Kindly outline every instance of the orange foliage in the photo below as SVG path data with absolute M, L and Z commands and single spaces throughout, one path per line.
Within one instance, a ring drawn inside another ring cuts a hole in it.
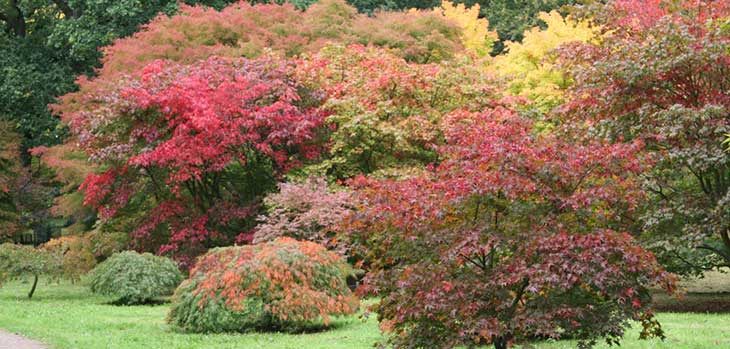
M 358 309 L 359 301 L 346 286 L 345 277 L 351 270 L 340 256 L 315 243 L 298 241 L 290 238 L 280 238 L 264 244 L 218 248 L 201 257 L 190 273 L 190 278 L 184 282 L 175 293 L 170 320 L 182 328 L 193 331 L 244 331 L 250 328 L 239 328 L 243 322 L 253 327 L 280 327 L 320 320 L 328 324 L 330 316 L 352 314 Z

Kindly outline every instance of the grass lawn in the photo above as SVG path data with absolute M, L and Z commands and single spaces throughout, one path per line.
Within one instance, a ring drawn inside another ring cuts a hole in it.
M 330 331 L 294 335 L 281 333 L 222 335 L 183 334 L 175 332 L 164 321 L 169 305 L 127 307 L 107 305 L 108 299 L 92 295 L 81 285 L 41 283 L 32 301 L 24 298 L 30 284 L 13 281 L 0 289 L 0 328 L 42 341 L 52 348 L 81 348 L 86 349 L 105 348 L 198 348 L 337 349 L 373 349 L 373 343 L 381 339 L 376 320 L 372 317 L 365 321 L 355 317 L 335 321 Z M 660 313 L 659 318 L 669 336 L 664 343 L 657 340 L 637 341 L 638 329 L 631 329 L 621 348 L 643 348 L 702 349 L 730 348 L 730 314 Z M 575 343 L 568 341 L 535 343 L 525 347 L 539 349 L 575 348 Z M 596 348 L 609 348 L 605 344 Z

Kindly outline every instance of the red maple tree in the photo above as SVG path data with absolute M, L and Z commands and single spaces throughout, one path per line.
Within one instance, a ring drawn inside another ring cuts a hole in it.
M 259 197 L 274 186 L 280 175 L 308 160 L 318 156 L 320 149 L 314 144 L 326 116 L 316 110 L 317 99 L 302 91 L 289 76 L 291 67 L 288 62 L 269 57 L 254 60 L 214 58 L 190 65 L 182 65 L 166 61 L 157 61 L 149 65 L 137 76 L 129 76 L 120 81 L 114 95 L 96 96 L 101 102 L 95 108 L 70 115 L 70 125 L 81 145 L 93 161 L 104 165 L 106 172 L 89 175 L 81 187 L 85 194 L 85 203 L 97 208 L 102 219 L 109 220 L 121 215 L 128 220 L 138 247 L 188 257 L 197 255 L 212 245 L 231 242 L 234 237 L 249 230 Z
M 661 329 L 652 316 L 648 286 L 658 283 L 671 292 L 675 279 L 660 267 L 652 254 L 637 246 L 630 235 L 621 232 L 629 223 L 625 220 L 636 207 L 641 195 L 635 176 L 646 166 L 639 152 L 643 144 L 570 143 L 553 132 L 536 132 L 533 121 L 514 112 L 510 105 L 498 103 L 482 112 L 455 111 L 441 122 L 448 143 L 439 149 L 443 162 L 424 175 L 405 180 L 375 180 L 361 177 L 350 183 L 357 189 L 358 209 L 342 227 L 361 247 L 370 271 L 361 291 L 378 293 L 382 301 L 375 307 L 384 330 L 393 332 L 391 343 L 398 348 L 414 347 L 447 348 L 491 343 L 497 348 L 507 348 L 512 342 L 543 337 L 559 338 L 570 336 L 588 347 L 603 337 L 610 343 L 618 343 L 629 320 L 641 321 L 644 327 L 643 336 L 662 335 Z

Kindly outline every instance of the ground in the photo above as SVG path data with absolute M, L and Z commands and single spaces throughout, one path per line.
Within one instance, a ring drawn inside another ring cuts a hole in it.
M 372 349 L 374 343 L 382 339 L 375 318 L 362 319 L 357 316 L 336 320 L 329 331 L 294 335 L 275 333 L 262 334 L 218 335 L 185 334 L 176 332 L 165 323 L 165 317 L 170 305 L 140 306 L 127 307 L 108 305 L 109 299 L 90 294 L 85 286 L 77 284 L 42 282 L 33 299 L 29 300 L 25 297 L 29 284 L 15 281 L 3 286 L 0 290 L 0 329 L 41 341 L 53 349 L 78 348 L 90 349 L 99 348 L 125 349 L 130 348 L 171 349 L 206 348 L 327 349 Z M 703 349 L 730 348 L 730 312 L 716 314 L 686 313 L 661 313 L 657 316 L 663 325 L 668 337 L 664 343 L 657 340 L 638 341 L 638 329 L 634 328 L 626 336 L 621 348 L 638 349 L 685 349 Z M 730 293 L 717 293 L 730 291 L 730 274 L 711 275 L 722 280 L 703 280 L 708 285 L 692 288 L 684 300 L 660 299 L 665 309 L 710 297 L 721 303 L 714 304 L 720 309 L 730 311 Z M 544 349 L 575 348 L 575 343 L 569 341 L 553 342 L 534 343 L 526 348 Z M 695 293 L 704 290 L 711 290 L 716 293 L 708 296 Z M 609 348 L 605 344 L 596 348 Z M 694 281 L 690 285 L 702 285 Z

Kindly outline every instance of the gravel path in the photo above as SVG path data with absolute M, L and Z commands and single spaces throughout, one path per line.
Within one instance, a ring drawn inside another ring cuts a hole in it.
M 41 343 L 37 341 L 33 340 L 14 334 L 10 333 L 0 330 L 0 349 L 46 349 L 47 347 Z

